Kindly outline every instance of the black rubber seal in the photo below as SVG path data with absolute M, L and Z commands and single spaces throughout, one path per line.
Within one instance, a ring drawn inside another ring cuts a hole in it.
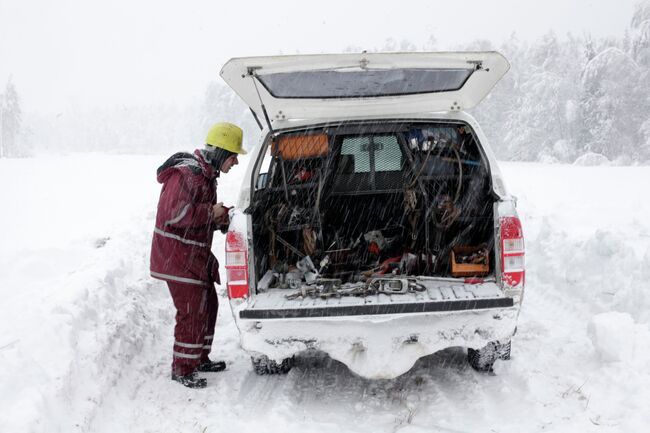
M 335 317 L 348 316 L 380 315 L 393 314 L 439 312 L 466 311 L 513 307 L 513 298 L 494 298 L 492 299 L 460 300 L 425 302 L 410 303 L 372 304 L 353 306 L 340 306 L 305 308 L 265 309 L 248 309 L 240 311 L 240 319 L 272 319 L 305 318 Z

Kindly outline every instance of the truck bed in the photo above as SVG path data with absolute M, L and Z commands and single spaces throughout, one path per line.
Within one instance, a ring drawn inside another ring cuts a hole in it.
M 417 280 L 427 288 L 425 291 L 402 294 L 376 294 L 363 297 L 353 296 L 330 297 L 325 299 L 308 297 L 293 299 L 286 299 L 286 295 L 296 293 L 291 289 L 272 289 L 267 292 L 255 295 L 246 308 L 240 311 L 240 319 L 272 319 L 374 315 L 413 313 L 444 312 L 512 307 L 513 299 L 506 297 L 495 282 L 487 282 L 479 284 L 465 284 L 460 281 Z

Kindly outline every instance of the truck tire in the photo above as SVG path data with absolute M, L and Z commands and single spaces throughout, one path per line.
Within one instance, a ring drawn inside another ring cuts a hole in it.
M 284 359 L 279 363 L 275 361 L 270 359 L 264 355 L 255 357 L 251 357 L 251 360 L 255 373 L 259 375 L 282 374 L 286 374 L 290 371 L 294 364 L 294 357 Z
M 506 342 L 502 343 L 498 341 L 491 342 L 481 349 L 476 350 L 469 347 L 467 356 L 468 362 L 473 369 L 480 372 L 491 372 L 494 364 L 497 359 L 508 360 L 510 359 L 511 349 L 511 339 Z
M 499 359 L 504 360 L 510 360 L 511 356 L 511 340 L 510 340 L 505 343 L 500 345 L 497 350 L 498 355 Z

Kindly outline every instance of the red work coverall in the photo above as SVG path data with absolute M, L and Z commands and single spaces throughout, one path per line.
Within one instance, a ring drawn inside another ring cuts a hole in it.
M 201 362 L 207 361 L 213 338 L 218 306 L 214 283 L 219 284 L 218 262 L 211 251 L 213 232 L 217 228 L 212 216 L 212 208 L 216 201 L 216 172 L 204 159 L 198 149 L 194 154 L 178 153 L 169 158 L 158 170 L 158 180 L 162 185 L 158 206 L 151 252 L 150 272 L 153 277 L 167 282 L 176 310 L 175 340 L 173 350 L 172 373 L 183 376 L 192 373 Z

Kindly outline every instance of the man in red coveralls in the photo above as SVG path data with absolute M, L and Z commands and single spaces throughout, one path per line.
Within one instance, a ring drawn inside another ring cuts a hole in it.
M 238 164 L 238 154 L 246 154 L 242 147 L 243 132 L 238 126 L 228 123 L 217 123 L 209 130 L 205 148 L 196 150 L 192 153 L 178 153 L 170 157 L 157 171 L 157 179 L 162 185 L 158 206 L 152 245 L 150 270 L 152 277 L 166 281 L 176 308 L 175 340 L 173 348 L 172 379 L 190 388 L 204 388 L 207 384 L 206 379 L 197 377 L 196 372 L 216 372 L 224 370 L 226 366 L 224 361 L 212 361 L 208 358 L 213 340 L 218 304 L 214 283 L 220 284 L 217 260 L 211 251 L 213 232 L 218 229 L 226 230 L 229 224 L 228 209 L 218 202 L 216 192 L 217 179 L 221 173 L 227 173 L 233 165 Z

